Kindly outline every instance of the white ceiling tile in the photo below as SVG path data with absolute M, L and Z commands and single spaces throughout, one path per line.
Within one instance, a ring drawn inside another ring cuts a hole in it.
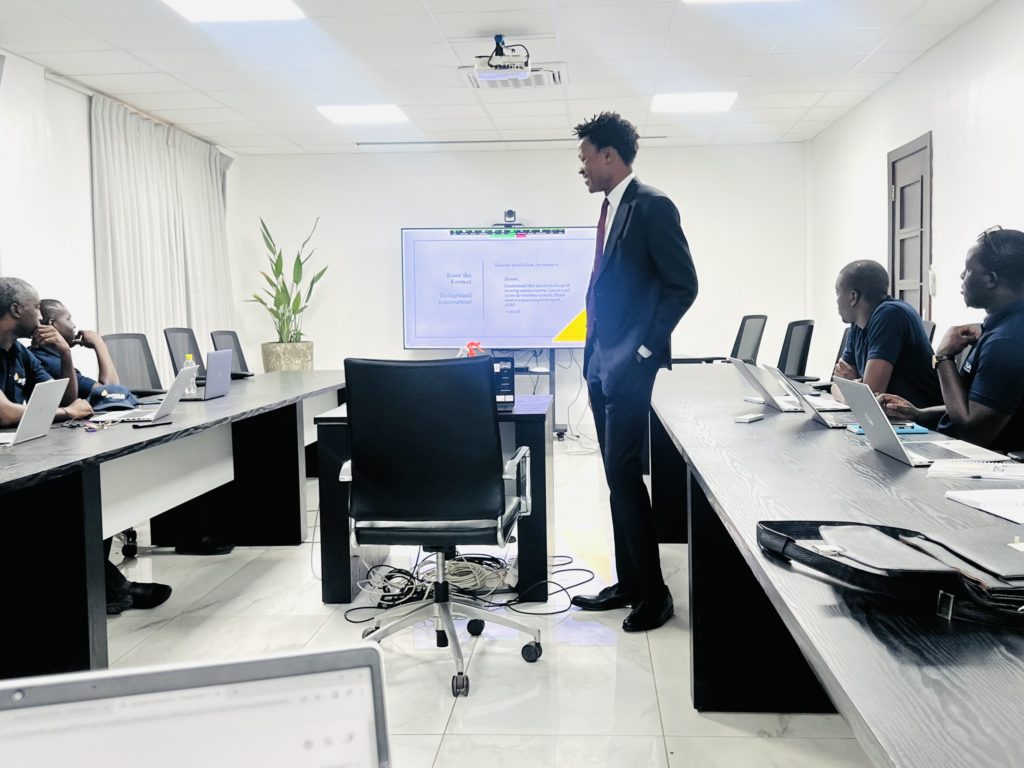
M 475 103 L 443 105 L 420 105 L 402 106 L 403 110 L 408 117 L 414 121 L 447 119 L 448 120 L 479 118 L 486 118 L 488 113 L 481 104 Z
M 778 32 L 791 23 L 805 9 L 793 7 L 799 4 L 781 2 L 777 3 L 729 5 L 692 5 L 678 4 L 671 26 L 671 34 L 692 34 L 725 29 L 751 29 L 770 30 Z
M 548 116 L 506 116 L 494 119 L 493 123 L 498 129 L 503 131 L 521 129 L 551 129 L 561 132 L 566 132 L 570 128 L 568 115 L 552 115 Z
M 144 92 L 149 93 L 159 93 L 187 91 L 191 90 L 188 85 L 170 75 L 163 73 L 141 73 L 137 74 L 120 74 L 79 76 L 77 79 L 99 91 L 115 95 Z
M 702 76 L 709 77 L 749 76 L 760 70 L 765 57 L 761 55 L 749 56 L 706 56 L 686 58 L 682 57 L 668 57 L 664 60 L 661 72 L 661 78 L 672 78 Z
M 809 133 L 815 135 L 833 124 L 833 121 L 822 121 L 800 120 L 792 128 L 790 132 L 796 133 L 797 132 Z
M 765 74 L 752 77 L 742 90 L 753 92 L 770 92 L 775 93 L 791 91 L 801 92 L 830 90 L 837 82 L 839 78 L 835 75 L 817 74 L 792 74 L 788 75 L 776 74 Z
M 808 107 L 815 105 L 824 94 L 819 91 L 812 91 L 808 92 L 766 93 L 740 93 L 734 108 L 741 109 L 758 109 Z
M 629 97 L 653 95 L 655 82 L 652 78 L 645 80 L 625 80 L 598 82 L 574 83 L 570 82 L 567 87 L 567 92 L 570 99 L 610 98 Z
M 825 107 L 842 107 L 849 108 L 854 106 L 864 100 L 868 94 L 867 92 L 845 91 L 837 91 L 825 93 L 816 106 Z
M 444 38 L 490 37 L 493 41 L 494 34 L 504 34 L 507 43 L 515 43 L 517 35 L 551 34 L 555 32 L 555 16 L 549 8 L 495 12 L 447 13 L 435 14 L 434 19 Z
M 794 15 L 794 26 L 836 28 L 877 27 L 891 27 L 902 23 L 920 4 L 923 0 L 816 0 L 811 3 L 800 3 L 799 11 Z
M 560 9 L 557 14 L 558 31 L 561 35 L 578 37 L 587 36 L 650 35 L 662 33 L 669 28 L 679 3 L 623 4 L 616 5 Z
M 197 48 L 211 48 L 216 46 L 216 42 L 202 31 L 202 27 L 186 21 L 180 17 L 156 21 L 82 21 L 80 26 L 117 47 L 125 49 L 170 48 L 184 49 Z
M 958 28 L 952 25 L 932 25 L 930 26 L 905 26 L 894 29 L 878 49 L 880 51 L 926 51 L 933 47 Z
M 710 138 L 715 135 L 722 122 L 720 118 L 717 122 L 699 123 L 687 123 L 681 122 L 672 124 L 668 123 L 648 126 L 647 131 L 652 134 L 676 137 Z
M 312 70 L 364 70 L 363 66 L 351 53 L 336 45 L 332 44 L 324 46 L 308 46 L 300 48 L 277 48 L 245 49 L 249 61 L 253 62 L 256 69 L 272 72 Z
M 368 68 L 423 67 L 455 67 L 460 63 L 449 45 L 442 43 L 433 43 L 429 44 L 415 44 L 372 46 L 350 46 L 348 51 L 359 65 Z
M 498 129 L 502 140 L 541 140 L 548 141 L 565 139 L 566 150 L 571 152 L 576 140 L 568 129 L 550 128 L 539 128 L 535 129 Z
M 785 143 L 796 143 L 809 141 L 817 136 L 820 131 L 813 132 L 805 131 L 795 130 L 786 133 L 782 138 L 781 141 Z
M 689 146 L 705 146 L 710 144 L 710 137 L 688 137 L 680 136 L 678 137 L 667 137 L 641 138 L 639 143 L 641 147 L 666 147 Z
M 842 107 L 822 107 L 810 108 L 803 117 L 804 120 L 833 122 L 848 112 L 848 108 Z
M 698 76 L 669 78 L 665 77 L 660 78 L 656 85 L 656 93 L 672 93 L 698 91 L 734 91 L 741 93 L 748 89 L 753 79 L 749 76 Z
M 240 114 L 226 107 L 218 107 L 214 108 L 194 109 L 159 110 L 153 111 L 153 114 L 169 122 L 178 123 L 185 125 L 196 125 L 204 123 L 224 122 L 242 119 Z
M 496 118 L 508 116 L 525 116 L 552 115 L 567 116 L 567 106 L 563 100 L 557 101 L 535 101 L 523 103 L 488 103 L 483 106 L 487 113 Z
M 284 137 L 293 142 L 303 146 L 337 144 L 346 143 L 353 140 L 350 135 L 338 126 L 336 131 L 329 131 L 289 130 L 281 132 Z
M 874 50 L 886 37 L 889 31 L 887 27 L 822 29 L 818 28 L 788 28 L 780 35 L 772 49 L 772 53 L 779 54 L 852 53 L 865 53 Z
M 209 72 L 197 72 L 177 73 L 176 78 L 198 90 L 212 92 L 221 91 L 262 90 L 282 85 L 274 77 L 266 73 L 231 71 L 213 71 Z
M 52 71 L 69 76 L 107 74 L 128 74 L 154 71 L 154 67 L 131 55 L 119 50 L 104 50 L 99 51 L 57 52 L 31 54 L 31 59 Z
M 779 132 L 769 132 L 771 133 L 740 135 L 719 134 L 710 140 L 710 145 L 744 145 L 767 144 L 777 143 L 781 141 L 784 134 Z
M 261 89 L 255 90 L 221 91 L 216 92 L 216 100 L 222 105 L 238 109 L 244 107 L 289 108 L 296 108 L 308 106 L 304 100 L 289 91 L 281 89 Z
M 481 13 L 506 12 L 512 4 L 507 0 L 421 0 L 429 11 L 436 14 L 477 12 Z M 517 9 L 546 9 L 550 7 L 550 0 L 515 0 L 514 4 Z
M 619 106 L 610 106 L 606 105 L 598 110 L 590 110 L 570 109 L 568 125 L 572 127 L 579 123 L 585 122 L 591 119 L 597 114 L 604 111 L 615 112 L 619 114 L 625 119 L 637 126 L 641 126 L 647 123 L 650 113 L 647 107 L 632 109 Z
M 734 109 L 726 113 L 724 122 L 729 123 L 793 122 L 801 118 L 808 110 L 802 107 L 794 108 L 756 109 Z
M 926 0 L 917 11 L 912 14 L 907 20 L 907 24 L 914 25 L 938 25 L 947 24 L 960 25 L 965 23 L 992 4 L 992 0 Z
M 357 153 L 361 150 L 356 143 L 353 142 L 348 144 L 314 145 L 303 145 L 303 149 L 310 154 L 353 154 Z
M 401 125 L 360 125 L 346 126 L 346 131 L 356 142 L 397 142 L 422 141 L 424 137 L 421 131 L 412 124 L 405 124 Z
M 249 147 L 294 146 L 293 142 L 278 134 L 250 134 L 228 135 L 218 134 L 205 130 L 203 134 L 216 144 L 230 148 Z
M 182 91 L 180 92 L 156 93 L 127 93 L 119 95 L 120 99 L 142 111 L 181 109 L 193 109 L 223 106 L 208 95 L 195 91 Z
M 567 145 L 565 142 L 553 140 L 551 141 L 539 140 L 541 141 L 519 142 L 509 142 L 501 146 L 510 151 L 556 151 L 565 152 Z M 544 226 L 548 225 L 547 217 L 539 220 L 537 226 Z
M 95 20 L 124 20 L 181 19 L 180 15 L 164 3 L 157 0 L 35 0 L 39 4 L 72 21 Z
M 878 89 L 893 77 L 893 73 L 876 73 L 856 72 L 847 75 L 834 83 L 834 90 L 841 91 L 861 91 L 872 92 Z
M 764 55 L 770 52 L 779 35 L 776 30 L 744 29 L 716 29 L 697 34 L 678 34 L 669 36 L 665 54 L 686 57 L 715 56 L 743 56 Z
M 641 59 L 605 61 L 576 62 L 567 64 L 568 82 L 573 83 L 616 80 L 636 80 L 658 77 L 662 62 L 658 59 Z
M 860 63 L 863 58 L 862 54 L 772 54 L 764 59 L 760 72 L 767 75 L 841 75 L 848 72 Z
M 921 52 L 911 51 L 907 52 L 880 52 L 870 55 L 856 67 L 856 72 L 865 73 L 898 73 L 904 69 L 921 55 Z
M 92 51 L 110 49 L 111 45 L 99 37 L 70 22 L 47 22 L 5 23 L 0 25 L 0 47 L 14 53 L 53 52 Z
M 568 37 L 560 36 L 558 43 L 563 57 L 569 62 L 584 61 L 616 61 L 622 59 L 638 59 L 661 55 L 669 43 L 667 30 L 654 34 L 639 35 L 613 34 L 597 37 Z
M 132 53 L 140 59 L 168 73 L 225 71 L 240 71 L 248 66 L 247 60 L 219 49 L 132 49 Z
M 414 121 L 415 127 L 424 132 L 433 131 L 458 130 L 494 130 L 495 124 L 488 117 L 478 117 L 476 118 L 434 119 L 423 119 Z
M 529 53 L 532 66 L 541 63 L 562 61 L 566 58 L 553 34 L 539 35 L 521 36 L 514 39 L 508 38 L 506 43 L 521 43 Z M 477 37 L 468 39 L 449 39 L 448 44 L 455 53 L 460 65 L 467 66 L 475 64 L 477 57 L 490 55 L 494 48 L 494 43 L 492 37 Z
M 302 120 L 317 124 L 322 124 L 329 121 L 321 113 L 317 111 L 314 105 L 304 103 L 300 101 L 299 105 L 281 106 L 233 106 L 236 112 L 251 120 L 267 124 L 272 121 L 293 121 Z M 213 93 L 212 95 L 219 98 L 221 93 Z
M 456 130 L 451 131 L 426 131 L 425 135 L 428 140 L 436 142 L 461 142 L 472 141 L 477 142 L 482 141 L 493 142 L 502 140 L 500 134 L 495 130 L 462 131 Z
M 345 45 L 381 45 L 411 43 L 416 44 L 443 42 L 443 37 L 433 21 L 432 17 L 425 13 L 390 16 L 355 16 L 340 18 L 321 18 L 316 20 L 317 24 L 334 39 Z
M 306 149 L 295 145 L 289 146 L 253 147 L 241 147 L 231 150 L 240 155 L 271 155 L 306 154 Z
M 198 124 L 196 132 L 212 135 L 231 135 L 236 136 L 241 135 L 264 134 L 268 133 L 268 128 L 253 121 L 245 120 L 235 120 L 226 122 L 214 122 Z
M 345 136 L 347 141 L 347 135 L 342 127 L 330 121 L 317 112 L 317 119 L 310 118 L 304 119 L 297 119 L 293 118 L 276 120 L 263 120 L 258 123 L 266 130 L 270 130 L 287 135 L 299 133 L 308 134 L 320 134 L 334 137 L 332 141 L 338 141 L 337 136 Z
M 465 80 L 455 67 L 445 68 L 413 68 L 382 69 L 373 71 L 373 80 L 380 88 L 389 89 L 414 88 L 454 88 L 463 84 Z
M 362 0 L 295 0 L 297 4 L 304 12 L 307 17 L 317 17 L 378 16 L 383 15 L 386 8 L 386 15 L 422 15 L 424 10 L 423 0 L 386 0 L 386 6 L 381 2 Z
M 381 93 L 381 102 L 402 105 L 436 105 L 472 104 L 478 103 L 476 92 L 467 85 L 461 83 L 459 87 L 447 88 L 384 89 Z
M 5 0 L 0 6 L 0 23 L 38 22 L 51 21 L 60 21 L 61 17 L 52 11 L 30 0 Z

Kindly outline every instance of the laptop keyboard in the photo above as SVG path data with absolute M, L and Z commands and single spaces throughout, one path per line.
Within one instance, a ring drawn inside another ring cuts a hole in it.
M 948 449 L 933 442 L 919 441 L 921 442 L 908 442 L 903 443 L 904 447 L 910 452 L 926 459 L 934 460 L 949 459 L 960 459 L 964 458 L 963 454 Z

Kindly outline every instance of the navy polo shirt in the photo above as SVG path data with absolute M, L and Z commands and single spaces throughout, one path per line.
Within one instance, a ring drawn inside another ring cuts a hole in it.
M 968 389 L 968 399 L 1011 417 L 989 448 L 1005 452 L 1024 449 L 1024 301 L 1019 301 L 989 315 L 982 327 L 982 335 L 966 358 L 960 371 L 961 378 Z M 944 415 L 939 425 L 939 431 L 953 435 L 957 432 L 951 421 Z
M 8 351 L 0 350 L 0 381 L 2 381 L 3 391 L 8 400 L 17 404 L 25 404 L 30 397 L 35 384 L 49 380 L 53 378 L 41 365 L 38 359 L 23 345 L 16 341 Z
M 48 346 L 31 346 L 30 351 L 35 356 L 45 371 L 53 378 L 60 378 L 62 374 L 62 366 L 60 354 L 55 348 Z M 88 399 L 97 381 L 84 376 L 76 369 L 78 385 L 78 397 L 82 399 Z
M 933 351 L 920 316 L 908 303 L 888 297 L 876 307 L 864 329 L 853 323 L 841 358 L 856 369 L 858 377 L 862 379 L 868 361 L 874 359 L 884 360 L 894 366 L 886 392 L 902 397 L 918 407 L 941 405 L 943 401 L 937 375 L 932 366 Z

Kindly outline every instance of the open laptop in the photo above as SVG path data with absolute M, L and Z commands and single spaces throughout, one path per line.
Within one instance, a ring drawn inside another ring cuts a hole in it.
M 850 412 L 831 412 L 827 410 L 819 411 L 811 401 L 796 387 L 791 385 L 787 377 L 776 368 L 766 365 L 765 367 L 796 400 L 803 410 L 816 422 L 832 429 L 842 429 L 857 423 L 857 418 Z
M 177 404 L 184 394 L 184 391 L 195 372 L 195 368 L 182 368 L 177 375 L 169 390 L 157 407 L 141 407 L 126 411 L 110 411 L 100 414 L 95 414 L 88 420 L 95 423 L 120 422 L 153 422 L 170 416 Z
M 197 393 L 193 395 L 183 395 L 181 401 L 202 401 L 221 397 L 227 394 L 230 388 L 231 376 L 232 351 L 230 350 L 208 352 L 206 363 L 206 376 L 204 385 L 197 388 Z
M 46 435 L 52 424 L 57 410 L 68 383 L 68 379 L 64 378 L 39 383 L 34 386 L 24 412 L 16 430 L 0 433 L 0 447 L 14 445 Z
M 899 437 L 870 388 L 862 383 L 836 378 L 836 383 L 864 431 L 866 439 L 873 449 L 914 467 L 926 467 L 939 460 L 958 459 L 968 459 L 980 461 L 1010 461 L 1007 456 L 980 447 L 964 441 L 946 438 L 936 433 L 934 439 L 907 440 Z
M 73 765 L 77 768 L 108 768 L 112 752 L 136 757 L 149 768 L 176 768 L 198 764 L 257 768 L 347 766 L 354 768 L 391 768 L 380 650 L 370 645 L 329 651 L 268 657 L 223 664 L 181 665 L 69 674 L 0 681 L 0 764 L 7 768 Z
M 759 393 L 761 401 L 766 405 L 778 411 L 796 413 L 801 413 L 803 409 L 800 403 L 788 390 L 784 389 L 781 381 L 776 382 L 778 388 L 773 392 L 762 378 L 761 369 L 736 358 L 728 358 L 732 365 L 750 385 Z M 830 398 L 824 398 L 813 406 L 816 410 L 829 411 L 848 411 L 849 407 Z M 774 374 L 770 374 L 771 378 L 775 378 Z

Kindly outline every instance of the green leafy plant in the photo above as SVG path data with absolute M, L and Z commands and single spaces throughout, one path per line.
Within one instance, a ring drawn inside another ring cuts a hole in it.
M 305 255 L 305 249 L 315 232 L 319 219 L 315 220 L 312 230 L 300 247 L 287 274 L 283 252 L 275 243 L 266 224 L 261 218 L 261 233 L 265 244 L 271 271 L 260 271 L 267 284 L 262 290 L 266 297 L 254 293 L 251 301 L 261 304 L 271 315 L 280 343 L 298 342 L 302 340 L 302 315 L 308 307 L 314 286 L 321 280 L 327 270 L 327 266 L 314 274 L 304 290 L 302 284 L 306 265 L 315 253 L 315 248 Z

